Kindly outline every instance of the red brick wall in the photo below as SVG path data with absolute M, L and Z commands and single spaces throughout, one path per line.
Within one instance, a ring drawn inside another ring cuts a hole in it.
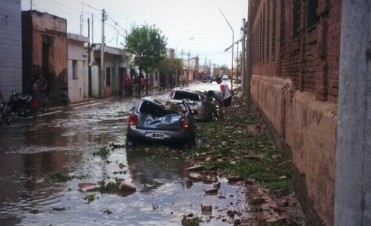
M 250 27 L 248 48 L 250 59 L 248 59 L 251 79 L 250 88 L 251 97 L 270 124 L 275 133 L 282 141 L 276 138 L 277 143 L 285 143 L 282 147 L 290 150 L 294 169 L 294 183 L 295 189 L 306 212 L 308 225 L 333 225 L 334 194 L 336 142 L 338 85 L 340 42 L 341 2 L 334 0 L 319 0 L 313 10 L 309 9 L 316 0 L 249 0 L 249 20 Z
M 294 19 L 294 1 L 290 0 L 277 0 L 273 1 L 261 0 L 252 2 L 253 7 L 250 11 L 251 34 L 252 62 L 252 73 L 255 74 L 272 76 L 287 77 L 293 81 L 294 88 L 298 90 L 311 92 L 316 95 L 317 100 L 328 100 L 333 102 L 337 102 L 338 92 L 338 80 L 340 33 L 340 17 L 341 5 L 338 0 L 318 0 L 317 12 L 317 22 L 314 28 L 310 29 L 307 28 L 307 1 L 299 0 L 300 4 L 298 14 L 296 15 L 300 17 Z M 298 35 L 294 38 L 293 26 L 296 22 L 298 26 Z

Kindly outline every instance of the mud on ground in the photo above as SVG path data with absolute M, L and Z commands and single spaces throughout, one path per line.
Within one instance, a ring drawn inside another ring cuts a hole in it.
M 227 178 L 229 183 L 239 182 L 244 181 L 246 188 L 246 194 L 248 218 L 243 221 L 237 221 L 233 225 L 249 225 L 253 226 L 270 225 L 305 225 L 305 216 L 293 190 L 291 174 L 291 161 L 283 156 L 280 150 L 276 147 L 271 138 L 264 122 L 260 116 L 255 106 L 251 104 L 247 105 L 246 100 L 241 97 L 234 97 L 233 104 L 226 112 L 224 120 L 213 121 L 211 122 L 199 123 L 198 134 L 198 144 L 187 157 L 189 167 L 202 165 L 207 170 L 203 172 L 217 171 L 218 176 Z

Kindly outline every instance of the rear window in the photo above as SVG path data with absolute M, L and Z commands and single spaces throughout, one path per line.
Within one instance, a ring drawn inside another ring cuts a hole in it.
M 186 99 L 188 99 L 194 101 L 200 101 L 200 96 L 197 94 L 196 93 L 182 92 L 176 91 L 173 97 L 173 99 L 179 100 Z

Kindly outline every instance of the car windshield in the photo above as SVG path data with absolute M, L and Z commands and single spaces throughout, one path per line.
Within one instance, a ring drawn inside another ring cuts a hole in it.
M 194 101 L 200 101 L 200 96 L 196 93 L 186 92 L 180 91 L 176 91 L 178 92 L 175 92 L 173 99 L 179 100 L 186 99 Z

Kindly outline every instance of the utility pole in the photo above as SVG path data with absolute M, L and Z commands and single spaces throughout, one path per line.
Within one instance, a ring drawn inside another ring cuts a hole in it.
M 83 17 L 84 9 L 84 5 L 82 2 L 82 14 L 80 16 L 80 35 L 83 35 Z
M 90 67 L 91 59 L 91 50 L 90 33 L 90 20 L 89 20 L 90 18 L 89 17 L 87 21 L 88 25 L 88 63 L 87 61 L 88 67 L 88 97 L 92 96 L 91 95 L 91 65 Z
M 94 24 L 93 13 L 92 16 L 92 44 L 94 44 Z
M 241 78 L 242 90 L 245 94 L 246 96 L 246 90 L 247 92 L 246 86 L 245 69 L 246 61 L 245 63 L 246 48 L 245 50 L 246 34 L 246 20 L 247 19 L 243 18 L 242 23 L 242 29 L 241 27 L 242 33 L 242 43 L 241 60 Z
M 239 61 L 239 43 L 238 40 L 236 44 L 237 44 L 236 59 L 236 76 L 238 80 L 238 71 L 239 63 L 238 65 Z
M 229 26 L 232 32 L 232 56 L 231 75 L 231 80 L 230 78 L 231 82 L 231 90 L 233 90 L 233 70 L 234 54 L 234 30 L 230 24 L 226 17 L 218 5 L 217 5 L 222 15 Z
M 105 43 L 104 26 L 106 18 L 105 11 L 103 8 L 102 13 L 102 29 L 101 46 L 100 50 L 101 52 L 100 72 L 100 83 L 99 96 L 101 97 L 105 97 L 105 71 L 104 56 L 105 46 L 104 48 Z
M 190 52 L 188 52 L 187 56 L 188 54 L 188 71 L 186 80 L 187 82 L 187 87 L 189 84 L 188 85 L 189 81 L 190 69 Z

